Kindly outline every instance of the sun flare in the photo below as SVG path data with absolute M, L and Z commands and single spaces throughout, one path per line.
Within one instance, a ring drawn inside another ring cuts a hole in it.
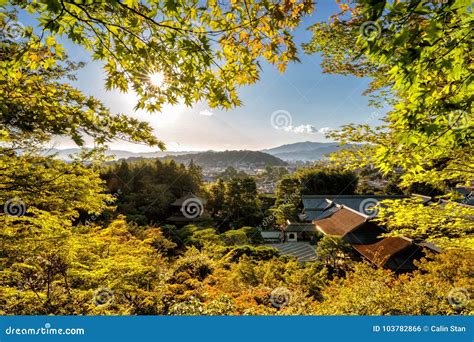
M 159 71 L 154 71 L 156 72 L 153 72 L 148 75 L 149 83 L 153 86 L 159 88 L 163 88 L 165 84 L 165 76 L 163 72 Z

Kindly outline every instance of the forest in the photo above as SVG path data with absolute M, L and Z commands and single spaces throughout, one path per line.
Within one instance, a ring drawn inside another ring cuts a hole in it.
M 208 1 L 200 7 L 195 0 L 165 1 L 112 0 L 107 2 L 62 0 L 0 0 L 0 261 L 0 315 L 472 315 L 473 309 L 470 297 L 474 288 L 474 207 L 466 205 L 453 188 L 472 186 L 474 167 L 474 141 L 472 35 L 474 24 L 470 0 L 429 1 L 337 1 L 340 11 L 310 27 L 311 39 L 299 47 L 291 33 L 319 6 L 308 0 Z M 102 102 L 72 86 L 78 70 L 85 65 L 68 56 L 65 39 L 89 54 L 104 67 L 106 88 L 135 92 L 139 98 L 135 108 L 155 112 L 182 99 L 187 106 L 203 100 L 212 108 L 234 108 L 242 105 L 238 90 L 260 80 L 262 60 L 284 73 L 288 64 L 299 61 L 299 53 L 320 55 L 325 73 L 370 78 L 370 85 L 365 91 L 375 108 L 390 104 L 382 126 L 351 124 L 327 133 L 328 138 L 352 146 L 364 143 L 365 149 L 355 147 L 334 152 L 327 163 L 301 168 L 291 174 L 269 167 L 264 175 L 278 181 L 274 197 L 258 193 L 255 177 L 229 169 L 216 182 L 204 184 L 199 164 L 156 159 L 110 162 L 103 154 L 111 142 L 119 140 L 167 149 L 149 124 L 124 113 L 112 113 Z M 298 221 L 302 195 L 349 195 L 371 192 L 360 185 L 360 178 L 376 173 L 389 180 L 384 194 L 421 192 L 437 199 L 425 205 L 412 198 L 385 202 L 376 219 L 392 235 L 436 244 L 442 249 L 416 262 L 417 271 L 401 273 L 382 268 L 354 256 L 354 251 L 341 239 L 319 235 L 316 247 L 318 261 L 303 263 L 263 244 L 261 230 L 280 229 L 289 221 Z M 179 226 L 166 221 L 172 213 L 171 203 L 191 192 L 206 200 L 206 214 L 200 222 Z M 41 152 L 57 136 L 68 137 L 83 150 L 67 162 Z M 169 85 L 161 89 L 152 81 L 159 72 Z M 22 24 L 19 17 L 31 14 L 35 27 Z M 90 138 L 96 148 L 84 148 Z

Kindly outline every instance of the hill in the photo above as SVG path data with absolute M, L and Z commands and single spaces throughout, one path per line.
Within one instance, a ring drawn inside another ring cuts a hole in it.
M 249 167 L 258 168 L 268 166 L 284 166 L 288 164 L 279 158 L 263 152 L 258 151 L 242 150 L 237 151 L 231 150 L 233 151 L 225 151 L 221 152 L 209 151 L 189 154 L 168 156 L 161 159 L 172 159 L 177 162 L 187 164 L 192 160 L 197 164 L 205 168 L 214 167 L 226 167 L 231 166 L 236 168 Z
M 283 145 L 273 148 L 262 150 L 264 152 L 286 161 L 312 161 L 324 159 L 328 155 L 341 149 L 345 148 L 350 145 L 341 146 L 336 142 L 331 142 L 327 143 L 321 142 L 313 142 L 308 141 L 291 144 Z
M 121 150 L 107 150 L 105 154 L 109 156 L 113 155 L 115 160 L 122 159 L 159 158 L 170 158 L 182 163 L 188 163 L 192 159 L 200 165 L 206 167 L 218 167 L 240 165 L 241 167 L 252 165 L 258 167 L 267 165 L 278 166 L 285 166 L 286 162 L 301 161 L 314 161 L 323 159 L 329 154 L 344 148 L 346 146 L 341 146 L 336 142 L 313 142 L 308 141 L 283 145 L 272 148 L 259 151 L 240 150 L 222 151 L 224 152 L 209 151 L 195 152 L 185 151 L 178 152 L 174 151 L 138 152 L 133 152 Z M 57 153 L 58 159 L 69 160 L 68 155 L 81 151 L 75 147 L 70 149 L 52 149 L 43 152 L 48 155 Z

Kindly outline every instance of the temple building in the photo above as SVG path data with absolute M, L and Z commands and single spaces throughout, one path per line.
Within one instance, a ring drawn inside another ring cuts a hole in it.
M 415 270 L 416 268 L 414 261 L 420 259 L 425 256 L 425 249 L 435 252 L 440 252 L 436 247 L 428 244 L 417 244 L 412 240 L 405 237 L 380 237 L 380 235 L 387 232 L 384 228 L 371 221 L 371 217 L 363 214 L 353 209 L 340 204 L 336 204 L 327 215 L 322 215 L 325 217 L 312 221 L 316 228 L 325 235 L 337 237 L 349 244 L 359 253 L 368 260 L 378 266 L 390 269 L 397 272 L 403 272 Z
M 168 217 L 166 221 L 177 226 L 183 226 L 194 222 L 201 221 L 207 217 L 205 213 L 205 208 L 206 200 L 195 195 L 191 193 L 189 193 L 182 197 L 177 199 L 171 204 L 172 210 L 172 215 Z
M 387 233 L 386 229 L 372 220 L 376 213 L 376 209 L 369 207 L 382 200 L 389 199 L 399 199 L 406 198 L 406 196 L 378 196 L 343 195 L 339 196 L 302 196 L 304 209 L 301 217 L 306 223 L 311 222 L 315 230 L 325 235 L 340 238 L 351 246 L 366 259 L 378 266 L 398 272 L 412 271 L 416 269 L 414 262 L 425 256 L 427 250 L 435 253 L 440 251 L 436 246 L 426 243 L 418 243 L 405 237 L 381 237 L 382 234 Z
M 275 248 L 279 249 L 281 253 L 289 255 L 297 255 L 301 262 L 312 261 L 317 257 L 313 247 L 322 235 L 341 239 L 348 244 L 365 259 L 377 266 L 389 269 L 399 273 L 412 271 L 417 268 L 415 262 L 432 253 L 438 253 L 442 251 L 433 244 L 422 241 L 415 241 L 404 236 L 384 236 L 388 232 L 386 228 L 376 222 L 374 218 L 377 214 L 379 205 L 383 207 L 383 200 L 401 200 L 409 196 L 348 195 L 333 196 L 329 195 L 302 195 L 303 210 L 298 216 L 298 222 L 290 222 L 280 230 L 262 230 L 261 234 L 265 242 Z M 454 203 L 461 206 L 472 207 L 467 200 L 456 202 L 450 202 L 429 197 L 413 194 L 412 197 L 419 198 L 422 205 L 437 203 L 442 208 L 448 203 Z

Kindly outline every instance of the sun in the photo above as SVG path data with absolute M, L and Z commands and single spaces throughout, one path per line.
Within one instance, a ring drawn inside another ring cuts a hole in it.
M 148 75 L 148 80 L 151 85 L 158 88 L 163 88 L 165 84 L 165 76 L 163 72 L 160 71 L 156 71 L 151 73 Z

